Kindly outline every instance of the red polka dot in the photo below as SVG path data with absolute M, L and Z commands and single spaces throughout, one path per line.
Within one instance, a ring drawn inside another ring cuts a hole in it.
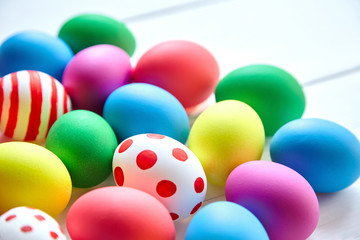
M 182 161 L 186 161 L 188 158 L 188 156 L 185 151 L 179 148 L 174 148 L 172 152 L 172 155 L 178 160 Z
M 53 239 L 58 239 L 58 234 L 52 231 L 51 230 L 50 235 L 52 238 Z
M 11 215 L 7 217 L 6 217 L 5 221 L 7 221 L 7 222 L 17 217 L 15 216 L 17 215 Z
M 204 182 L 202 178 L 200 177 L 199 177 L 195 180 L 194 184 L 194 188 L 196 193 L 201 193 L 204 189 Z
M 117 185 L 119 186 L 123 186 L 124 182 L 124 176 L 123 171 L 120 167 L 116 167 L 114 171 L 114 177 Z
M 170 213 L 172 220 L 177 220 L 179 217 L 179 215 L 175 213 Z
M 190 214 L 193 214 L 201 207 L 202 203 L 203 202 L 201 202 L 197 204 L 192 210 Z
M 137 165 L 140 169 L 145 170 L 150 168 L 155 165 L 155 164 L 157 160 L 157 156 L 154 151 L 149 150 L 145 150 L 141 152 L 137 155 L 136 161 Z
M 133 141 L 132 139 L 128 139 L 126 140 L 121 144 L 119 148 L 118 153 L 121 153 L 125 151 L 132 145 Z
M 165 198 L 174 195 L 177 189 L 176 185 L 172 182 L 168 180 L 162 180 L 157 184 L 156 189 L 157 192 L 160 196 Z
M 25 226 L 21 227 L 21 231 L 25 233 L 30 232 L 32 231 L 32 227 L 27 225 L 28 226 Z
M 31 207 L 26 207 L 27 209 L 36 210 L 35 208 Z
M 155 139 L 161 139 L 165 138 L 165 136 L 160 134 L 148 134 L 146 135 L 148 138 Z
M 39 215 L 35 215 L 35 218 L 40 221 L 44 221 L 45 219 L 43 216 Z

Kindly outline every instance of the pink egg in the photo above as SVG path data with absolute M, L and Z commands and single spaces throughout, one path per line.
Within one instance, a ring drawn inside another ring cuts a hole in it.
M 67 229 L 72 240 L 97 240 L 102 239 L 106 240 L 115 239 L 129 240 L 138 239 L 156 239 L 171 240 L 175 239 L 175 227 L 168 211 L 157 199 L 146 193 L 135 189 L 124 187 L 111 186 L 95 189 L 83 195 L 77 199 L 70 209 L 67 216 Z
M 112 45 L 103 44 L 90 47 L 78 52 L 68 64 L 64 72 L 62 82 L 65 88 L 71 97 L 75 109 L 86 109 L 102 115 L 103 106 L 107 98 L 114 90 L 123 85 L 129 83 L 130 79 L 131 69 L 130 59 L 127 53 L 122 49 Z
M 0 130 L 5 136 L 14 140 L 27 141 L 40 141 L 45 139 L 50 128 L 55 121 L 62 115 L 71 110 L 71 102 L 69 97 L 60 82 L 49 75 L 38 71 L 19 71 L 7 75 L 0 79 Z
M 308 238 L 316 228 L 319 218 L 319 205 L 315 193 L 308 182 L 299 174 L 293 170 L 283 165 L 276 163 L 264 161 L 252 161 L 240 165 L 232 171 L 227 180 L 225 188 L 225 194 L 228 201 L 234 202 L 248 209 L 258 218 L 265 228 L 268 234 L 270 239 L 283 240 L 303 240 Z

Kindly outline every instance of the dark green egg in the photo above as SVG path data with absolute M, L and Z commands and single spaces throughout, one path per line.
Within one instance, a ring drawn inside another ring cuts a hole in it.
M 124 23 L 107 16 L 96 14 L 82 14 L 74 17 L 64 23 L 59 32 L 58 36 L 70 46 L 74 53 L 76 53 L 90 46 L 101 44 L 108 44 L 117 46 L 121 48 L 131 56 L 134 53 L 136 44 L 134 36 Z
M 305 109 L 305 98 L 303 90 L 298 81 L 290 74 L 284 70 L 274 66 L 268 65 L 249 65 L 235 70 L 226 75 L 218 84 L 215 91 L 216 101 L 229 100 L 229 99 L 238 100 L 246 103 L 254 109 L 262 120 L 264 127 L 266 136 L 272 136 L 282 126 L 288 122 L 297 119 L 301 117 Z
M 112 171 L 112 160 L 114 152 L 118 144 L 115 134 L 109 124 L 98 114 L 85 110 L 74 110 L 60 117 L 52 126 L 48 134 L 46 142 L 46 147 L 60 158 L 68 170 L 74 187 L 85 188 L 92 187 L 102 182 L 109 176 Z

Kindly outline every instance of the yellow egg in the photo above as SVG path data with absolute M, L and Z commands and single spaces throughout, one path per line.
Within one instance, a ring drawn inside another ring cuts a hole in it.
M 189 147 L 199 159 L 203 166 L 208 179 L 212 183 L 218 185 L 225 185 L 226 180 L 231 171 L 239 165 L 245 162 L 260 159 L 263 151 L 265 138 L 264 127 L 257 113 L 249 106 L 242 102 L 234 100 L 228 100 L 219 102 L 205 110 L 196 120 L 190 132 L 188 143 Z
M 61 213 L 68 203 L 71 195 L 72 186 L 70 176 L 65 166 L 57 156 L 45 148 L 35 144 L 23 142 L 9 142 L 0 144 L 0 215 L 12 208 L 20 206 L 26 206 L 39 209 L 49 214 L 54 217 Z

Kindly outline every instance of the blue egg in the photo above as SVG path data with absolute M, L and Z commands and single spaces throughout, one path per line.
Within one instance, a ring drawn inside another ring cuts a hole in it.
M 356 136 L 347 129 L 342 126 L 330 121 L 321 119 L 299 119 L 288 123 L 280 128 L 273 137 L 271 141 L 270 148 L 271 159 L 275 162 L 285 165 L 293 169 L 302 175 L 311 185 L 315 192 L 324 193 L 337 192 L 349 186 L 357 180 L 360 174 L 360 143 Z
M 263 226 L 260 222 L 250 211 L 238 204 L 232 202 L 222 201 L 209 204 L 198 211 L 191 221 L 186 232 L 185 240 L 225 240 L 223 239 L 232 240 L 268 240 L 269 238 Z
M 175 97 L 165 90 L 159 87 L 150 84 L 140 83 L 132 83 L 120 87 L 110 94 L 105 103 L 103 112 L 103 116 L 113 129 L 119 141 L 120 142 L 127 138 L 137 134 L 150 133 L 155 133 L 165 135 L 175 139 L 185 144 L 189 134 L 189 120 L 185 110 L 179 101 Z
M 72 50 L 70 48 L 63 40 L 41 32 L 35 31 L 25 31 L 16 34 L 6 39 L 0 47 L 0 77 L 16 71 L 25 70 L 37 70 L 48 74 L 61 82 L 62 78 L 63 72 L 67 64 L 73 56 Z

